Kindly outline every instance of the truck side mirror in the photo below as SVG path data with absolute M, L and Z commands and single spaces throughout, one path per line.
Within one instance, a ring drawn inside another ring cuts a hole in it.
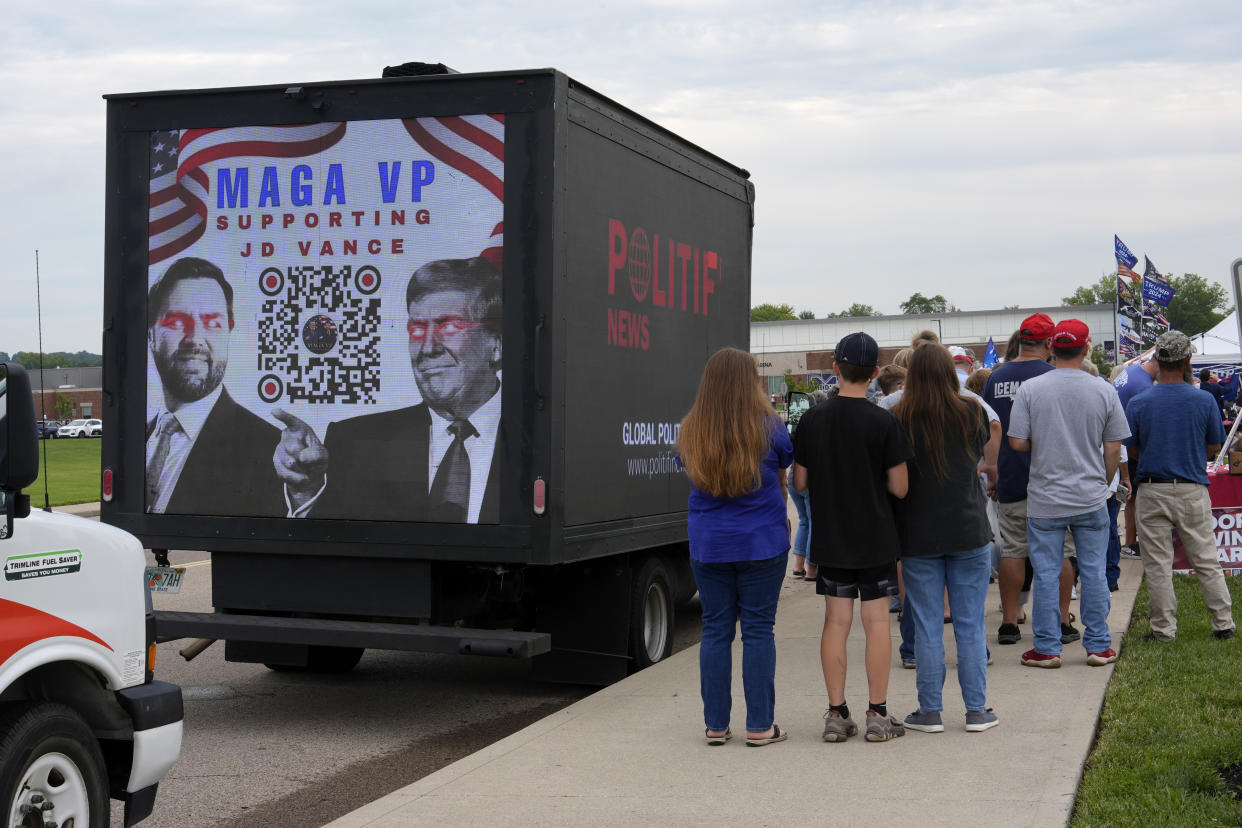
M 0 538 L 12 537 L 14 519 L 29 516 L 29 498 L 20 492 L 37 480 L 38 470 L 37 438 L 35 434 L 34 404 L 28 374 L 19 363 L 0 363 L 0 495 L 3 499 L 4 522 L 0 527 Z

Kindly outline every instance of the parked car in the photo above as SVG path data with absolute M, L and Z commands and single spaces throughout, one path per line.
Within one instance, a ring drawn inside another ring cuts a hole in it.
M 36 422 L 36 433 L 40 439 L 56 438 L 62 423 L 56 420 L 41 420 Z
M 57 437 L 88 437 L 93 436 L 102 437 L 102 422 L 98 419 L 76 419 L 59 428 Z

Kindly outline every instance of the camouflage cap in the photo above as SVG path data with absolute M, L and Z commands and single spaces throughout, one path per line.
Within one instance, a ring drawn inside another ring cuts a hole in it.
M 1176 362 L 1184 359 L 1192 354 L 1193 350 L 1190 340 L 1183 332 L 1171 330 L 1160 335 L 1155 342 L 1155 358 L 1161 362 Z

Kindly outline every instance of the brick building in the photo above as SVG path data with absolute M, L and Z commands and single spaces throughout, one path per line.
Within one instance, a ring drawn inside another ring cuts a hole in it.
M 33 393 L 36 417 L 40 419 L 63 419 L 57 412 L 57 401 L 62 396 L 69 400 L 72 410 L 70 418 L 100 418 L 102 413 L 102 367 L 87 367 L 83 368 L 49 368 L 29 370 Z

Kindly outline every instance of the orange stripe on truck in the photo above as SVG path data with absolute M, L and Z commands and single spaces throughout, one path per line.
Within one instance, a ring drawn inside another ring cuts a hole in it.
M 14 654 L 35 641 L 51 637 L 66 636 L 83 638 L 113 650 L 107 643 L 87 630 L 58 617 L 26 605 L 0 598 L 0 663 L 6 661 Z

